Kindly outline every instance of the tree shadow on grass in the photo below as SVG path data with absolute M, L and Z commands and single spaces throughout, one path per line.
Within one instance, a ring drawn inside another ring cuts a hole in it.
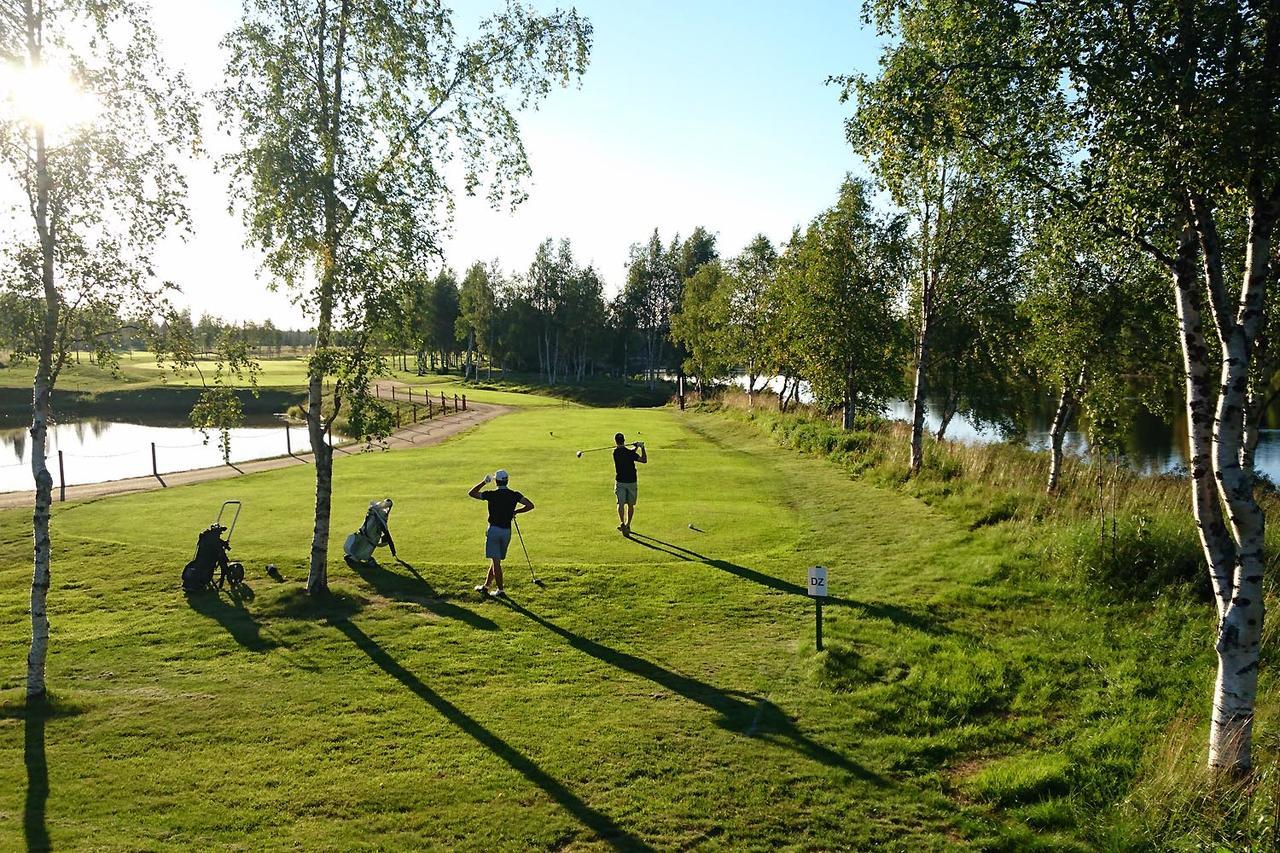
M 24 758 L 27 777 L 27 786 L 24 809 L 24 834 L 28 851 L 41 851 L 50 850 L 51 846 L 46 819 L 46 805 L 49 793 L 48 770 L 45 747 L 45 732 L 47 719 L 50 715 L 44 702 L 40 702 L 37 706 L 28 708 L 25 721 Z
M 439 596 L 434 589 L 412 565 L 402 560 L 397 561 L 411 573 L 411 577 L 389 570 L 373 559 L 362 563 L 345 557 L 346 564 L 379 594 L 387 598 L 415 603 L 434 615 L 461 621 L 473 628 L 484 630 L 497 630 L 497 623 L 469 609 L 452 603 Z
M 218 622 L 239 644 L 250 651 L 264 652 L 274 648 L 278 644 L 261 636 L 262 624 L 245 605 L 256 597 L 251 587 L 246 581 L 236 586 L 227 587 L 225 599 L 222 590 L 210 590 L 186 594 L 187 604 L 195 611 Z
M 782 710 L 764 698 L 737 691 L 726 691 L 705 682 L 676 672 L 634 655 L 617 650 L 569 631 L 508 598 L 502 603 L 564 639 L 574 648 L 611 666 L 648 680 L 719 713 L 717 724 L 728 730 L 789 748 L 827 766 L 842 770 L 878 786 L 887 784 L 880 776 L 803 734 Z
M 44 851 L 52 849 L 47 823 L 47 802 L 50 790 L 46 749 L 46 729 L 48 721 L 56 717 L 72 716 L 83 712 L 83 707 L 47 696 L 40 699 L 29 700 L 24 697 L 16 701 L 0 703 L 0 719 L 24 719 L 23 757 L 26 774 L 26 787 L 23 816 L 23 828 L 26 848 L 31 851 Z
M 631 541 L 651 549 L 688 561 L 696 561 L 749 581 L 787 594 L 808 597 L 807 587 L 781 579 L 771 575 L 724 560 L 714 559 L 689 549 L 632 531 Z M 893 604 L 867 602 L 836 596 L 829 596 L 824 599 L 824 604 L 856 608 L 869 617 L 883 619 L 930 635 L 939 636 L 953 634 L 952 630 L 935 619 Z
M 563 784 L 551 776 L 534 761 L 510 745 L 469 715 L 438 694 L 397 661 L 375 641 L 350 621 L 345 619 L 330 622 L 368 656 L 372 662 L 460 729 L 538 787 L 605 843 L 618 850 L 652 850 L 649 846 L 617 825 L 612 818 L 588 805 Z

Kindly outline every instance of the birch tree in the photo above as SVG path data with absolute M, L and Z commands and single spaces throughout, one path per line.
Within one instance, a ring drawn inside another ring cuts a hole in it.
M 778 252 L 767 236 L 759 234 L 730 263 L 734 288 L 728 299 L 728 346 L 730 355 L 745 372 L 749 408 L 754 408 L 756 394 L 762 389 L 756 387 L 757 380 L 763 375 L 766 385 L 773 370 L 762 347 L 762 341 L 766 337 L 771 313 L 767 295 L 777 276 Z
M 1174 380 L 1176 355 L 1171 294 L 1157 264 L 1128 245 L 1099 234 L 1068 211 L 1056 211 L 1039 225 L 1028 252 L 1029 294 L 1021 306 L 1028 332 L 1024 357 L 1040 384 L 1053 389 L 1056 402 L 1049 435 L 1050 463 L 1046 492 L 1056 494 L 1060 484 L 1065 433 L 1077 416 L 1086 424 L 1093 446 L 1111 444 L 1108 426 L 1130 421 L 1137 404 L 1158 411 L 1176 387 Z
M 108 339 L 120 330 L 121 318 L 136 317 L 141 325 L 168 306 L 165 296 L 172 286 L 154 279 L 149 252 L 167 229 L 186 227 L 185 182 L 173 157 L 185 148 L 190 153 L 198 138 L 196 107 L 183 77 L 170 72 L 162 58 L 143 6 L 124 0 L 0 0 L 0 167 L 4 171 L 0 195 L 10 207 L 0 287 L 40 307 L 29 352 L 35 362 L 31 428 L 31 464 L 35 495 L 32 527 L 34 551 L 30 606 L 32 635 L 27 666 L 26 691 L 29 701 L 46 695 L 45 667 L 50 631 L 47 609 L 52 557 L 50 513 L 53 481 L 46 464 L 48 432 L 57 382 L 76 338 L 86 339 L 109 361 Z
M 850 179 L 843 185 L 838 203 L 818 217 L 788 245 L 779 263 L 779 290 L 786 300 L 783 310 L 800 373 L 809 382 L 819 405 L 841 409 L 844 428 L 851 429 L 856 412 L 877 410 L 898 389 L 899 325 L 895 307 L 902 267 L 901 220 L 877 215 L 871 207 L 869 186 L 864 182 Z
M 879 0 L 870 11 L 891 40 L 881 67 L 897 92 L 901 119 L 934 139 L 957 139 L 1023 185 L 1080 212 L 1100 232 L 1124 240 L 1163 266 L 1171 283 L 1185 385 L 1191 503 L 1217 604 L 1217 666 L 1207 763 L 1230 773 L 1245 773 L 1252 765 L 1252 732 L 1263 621 L 1264 515 L 1254 495 L 1246 439 L 1251 388 L 1258 388 L 1260 339 L 1276 277 L 1274 232 L 1280 213 L 1280 9 L 1276 3 L 1229 0 L 1147 0 L 1118 4 L 1089 0 L 1042 0 L 1033 3 L 956 5 L 948 0 Z
M 371 411 L 361 379 L 370 372 L 359 347 L 338 352 L 338 331 L 359 332 L 386 290 L 408 290 L 437 246 L 437 234 L 450 220 L 455 183 L 470 195 L 486 183 L 491 203 L 519 203 L 529 170 L 516 115 L 544 98 L 555 84 L 567 85 L 585 73 L 592 32 L 589 22 L 572 10 L 543 15 L 514 2 L 483 21 L 470 38 L 457 34 L 449 7 L 431 0 L 244 0 L 242 21 L 223 42 L 230 56 L 218 102 L 241 146 L 225 163 L 243 193 L 243 215 L 252 242 L 266 252 L 266 268 L 273 280 L 290 288 L 316 324 L 315 350 L 309 362 L 307 420 L 315 457 L 316 493 L 308 591 L 314 595 L 328 590 L 327 558 L 332 484 L 332 452 L 324 436 L 346 399 L 354 412 Z M 330 411 L 323 411 L 323 383 L 333 377 Z
M 484 263 L 476 262 L 468 269 L 459 292 L 459 312 L 457 323 L 459 337 L 466 341 L 466 360 L 464 366 L 464 376 L 474 381 L 477 377 L 477 348 L 481 349 L 493 359 L 486 343 L 493 321 L 495 293 L 490 280 L 490 270 Z

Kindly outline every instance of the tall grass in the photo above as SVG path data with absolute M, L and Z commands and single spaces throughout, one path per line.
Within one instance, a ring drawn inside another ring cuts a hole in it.
M 1068 455 L 1064 460 L 1058 493 L 1047 495 L 1049 453 L 1010 443 L 972 444 L 926 437 L 922 470 L 909 478 L 910 425 L 874 416 L 860 416 L 848 432 L 809 406 L 781 414 L 766 404 L 750 411 L 745 393 L 729 392 L 716 403 L 734 416 L 751 419 L 783 446 L 833 459 L 857 477 L 906 492 L 963 520 L 972 528 L 1013 522 L 1035 530 L 1027 543 L 1041 555 L 1041 564 L 1086 584 L 1093 591 L 1127 600 L 1186 592 L 1207 600 L 1210 590 L 1196 527 L 1190 512 L 1189 482 L 1185 474 L 1142 474 L 1117 461 L 1090 460 Z M 1265 483 L 1258 495 L 1269 517 L 1280 505 L 1280 496 Z M 1267 534 L 1268 555 L 1280 554 L 1280 530 L 1270 527 Z
M 1211 590 L 1191 509 L 1188 477 L 1183 474 L 1144 475 L 1118 463 L 1066 457 L 1057 494 L 1046 494 L 1049 453 L 1007 443 L 981 444 L 926 439 L 922 471 L 909 478 L 910 425 L 864 415 L 847 431 L 808 406 L 782 414 L 767 404 L 749 409 L 746 395 L 731 392 L 713 403 L 732 417 L 750 420 L 784 446 L 834 460 L 855 477 L 908 493 L 977 529 L 1006 524 L 1035 558 L 1017 563 L 1090 605 L 1128 609 L 1165 599 L 1206 605 L 1188 610 L 1212 624 Z M 1159 741 L 1146 744 L 1139 761 L 1120 755 L 1111 771 L 1095 766 L 1116 750 L 1091 751 L 1082 743 L 1062 745 L 1056 750 L 993 763 L 963 783 L 971 797 L 1012 807 L 1030 828 L 1051 829 L 1069 814 L 1098 809 L 1088 835 L 1099 850 L 1280 850 L 1280 731 L 1276 684 L 1270 673 L 1280 623 L 1273 617 L 1263 635 L 1263 666 L 1254 741 L 1254 772 L 1244 780 L 1213 775 L 1205 765 L 1207 693 L 1181 705 Z M 1280 533 L 1273 524 L 1267 530 L 1268 604 L 1277 601 L 1276 555 L 1280 553 Z M 1280 508 L 1280 494 L 1262 477 L 1258 497 L 1269 518 Z M 1036 848 L 1034 833 L 1009 840 L 1012 849 Z

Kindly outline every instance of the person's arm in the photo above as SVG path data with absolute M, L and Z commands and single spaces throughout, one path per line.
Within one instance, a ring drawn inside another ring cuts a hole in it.
M 529 512 L 534 509 L 534 504 L 526 497 L 522 495 L 514 512 L 514 514 L 520 514 Z
M 484 479 L 471 488 L 468 494 L 472 499 L 483 499 L 480 490 L 491 481 L 492 477 L 487 474 Z
M 636 460 L 642 464 L 647 464 L 647 451 L 644 442 L 637 442 L 639 453 Z

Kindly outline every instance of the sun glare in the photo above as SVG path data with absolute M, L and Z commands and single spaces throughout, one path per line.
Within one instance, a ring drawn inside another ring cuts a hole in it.
M 79 87 L 69 74 L 49 65 L 29 66 L 6 65 L 0 68 L 0 108 L 12 117 L 44 127 L 47 133 L 58 134 L 92 121 L 98 111 L 94 97 Z

